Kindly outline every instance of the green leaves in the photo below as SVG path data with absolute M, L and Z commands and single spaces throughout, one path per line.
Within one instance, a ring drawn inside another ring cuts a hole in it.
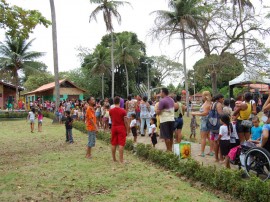
M 0 0 L 0 28 L 4 28 L 6 30 L 6 34 L 13 38 L 16 37 L 20 37 L 26 39 L 28 38 L 30 33 L 32 33 L 35 27 L 39 24 L 43 25 L 43 26 L 47 27 L 52 23 L 44 17 L 39 11 L 35 10 L 25 10 L 17 6 L 11 6 L 7 4 L 5 0 Z

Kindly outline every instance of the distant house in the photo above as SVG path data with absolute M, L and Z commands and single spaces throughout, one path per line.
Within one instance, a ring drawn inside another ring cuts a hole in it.
M 59 80 L 60 90 L 60 100 L 83 100 L 84 96 L 85 90 L 76 86 L 75 84 L 70 81 L 66 79 L 62 79 L 64 80 Z M 50 101 L 55 101 L 55 82 L 51 82 L 53 83 L 46 84 L 30 92 L 24 94 L 26 102 L 28 103 L 31 101 L 35 101 L 39 99 L 44 102 L 45 101 L 49 100 Z
M 194 95 L 190 95 L 191 100 L 198 103 L 201 102 L 202 102 L 202 93 L 197 93 Z
M 15 85 L 10 84 L 2 81 L 0 81 L 0 107 L 1 109 L 5 109 L 7 108 L 7 104 L 12 103 L 12 105 L 15 99 L 16 93 L 16 89 Z M 19 92 L 23 90 L 24 89 L 20 87 L 18 88 Z

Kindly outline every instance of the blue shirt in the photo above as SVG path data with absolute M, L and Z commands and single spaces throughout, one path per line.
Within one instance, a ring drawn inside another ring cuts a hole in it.
M 254 127 L 254 125 L 251 129 L 251 139 L 254 140 L 259 140 L 257 139 L 261 138 L 262 132 L 262 127 L 258 126 L 260 127 Z

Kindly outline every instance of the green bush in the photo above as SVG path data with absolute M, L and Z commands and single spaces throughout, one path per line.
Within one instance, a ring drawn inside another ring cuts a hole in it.
M 204 166 L 192 159 L 185 159 L 179 160 L 179 157 L 171 153 L 161 151 L 154 148 L 150 145 L 147 145 L 140 143 L 135 147 L 133 144 L 132 140 L 127 140 L 125 149 L 132 151 L 136 151 L 136 155 L 139 157 L 152 162 L 169 170 L 175 172 L 192 180 L 202 182 L 205 186 L 228 193 L 236 198 L 240 199 L 241 201 L 250 202 L 258 201 L 263 202 L 270 202 L 270 180 L 266 182 L 263 182 L 259 179 L 255 177 L 247 180 L 240 178 L 243 171 L 229 170 L 224 168 L 222 169 L 217 169 L 213 166 Z M 97 138 L 106 142 L 106 143 L 110 143 L 110 134 L 105 132 L 98 132 Z M 84 133 L 88 132 L 87 131 L 84 122 L 74 122 L 74 127 Z
M 4 119 L 15 118 L 27 118 L 28 114 L 27 112 L 23 111 L 1 111 L 0 114 L 0 118 L 6 118 Z

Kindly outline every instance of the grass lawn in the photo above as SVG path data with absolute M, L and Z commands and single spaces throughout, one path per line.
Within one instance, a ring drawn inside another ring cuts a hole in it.
M 64 135 L 65 131 L 63 125 L 52 125 L 49 119 L 44 119 L 43 129 L 42 133 L 35 132 L 34 134 L 30 133 L 29 125 L 25 120 L 9 121 L 4 121 L 0 119 L 1 136 L 0 165 L 0 202 L 11 201 L 120 201 L 196 201 L 205 202 L 222 200 L 210 193 L 196 189 L 187 182 L 183 181 L 171 173 L 158 168 L 146 162 L 143 162 L 131 153 L 126 153 L 126 159 L 129 163 L 125 165 L 111 162 L 110 147 L 101 141 L 97 141 L 97 145 L 94 151 L 94 158 L 90 160 L 84 158 L 85 152 L 85 146 L 87 139 L 86 135 L 75 130 L 73 131 L 75 143 L 71 145 L 64 143 L 65 139 Z

